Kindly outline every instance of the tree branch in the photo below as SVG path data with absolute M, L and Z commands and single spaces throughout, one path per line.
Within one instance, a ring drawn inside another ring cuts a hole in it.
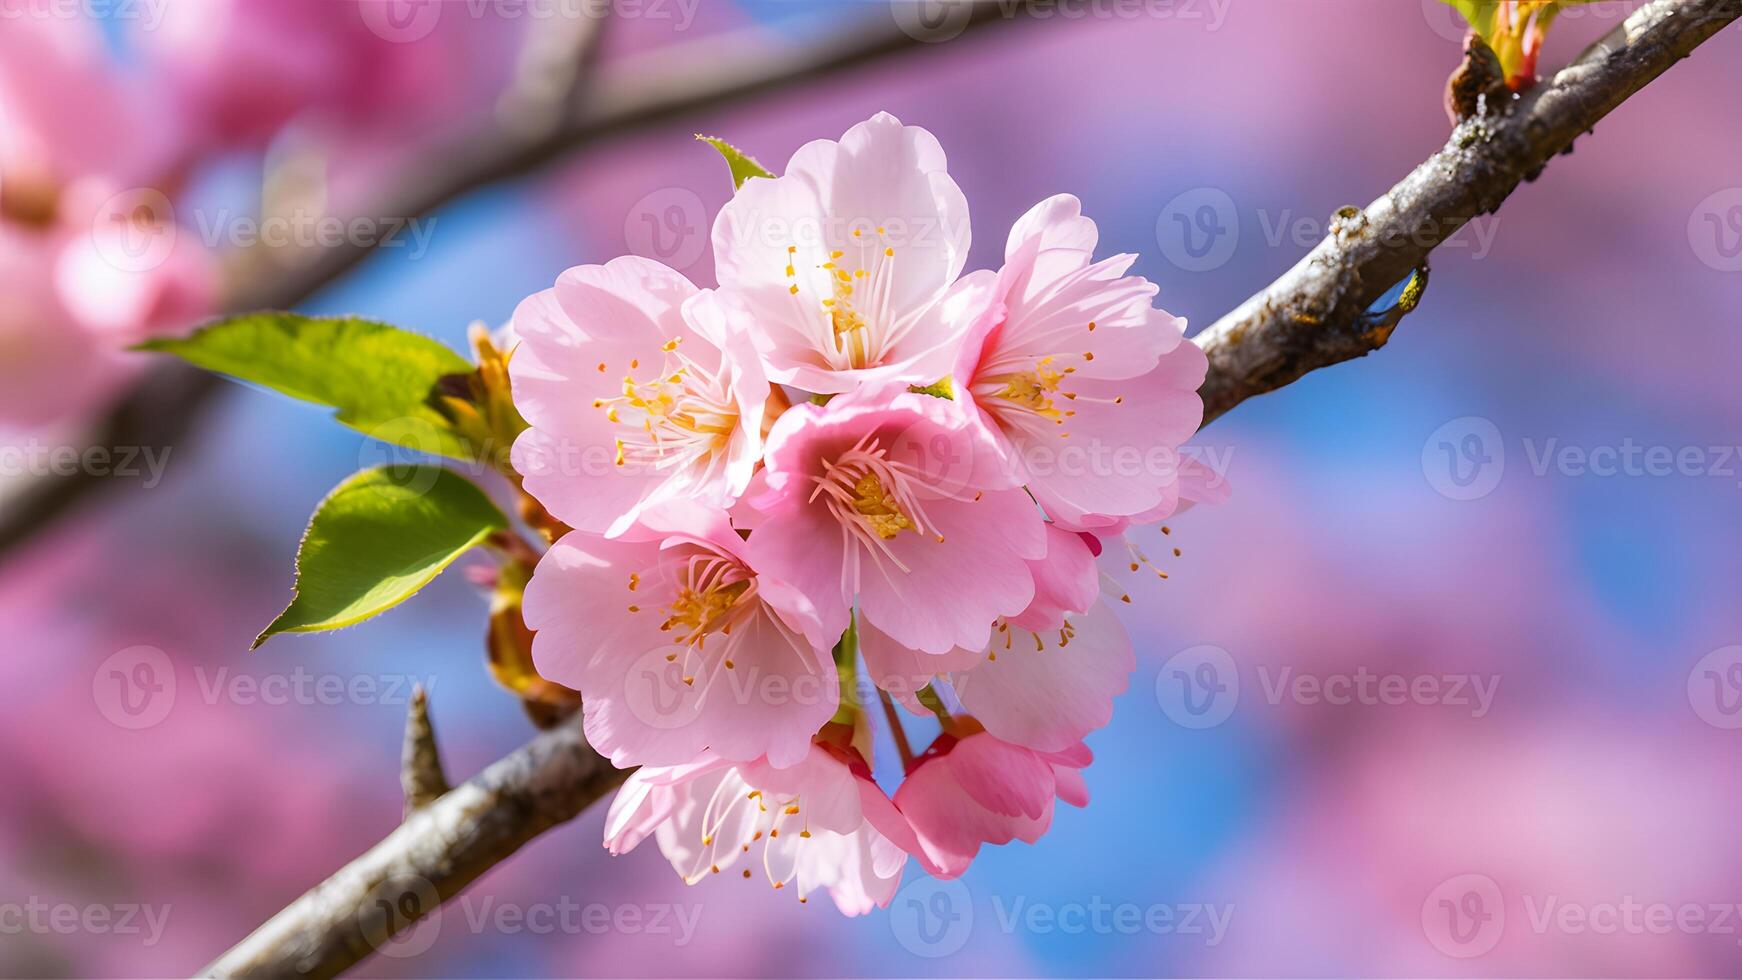
M 1308 371 L 1367 353 L 1383 344 L 1390 327 L 1375 331 L 1368 307 L 1426 258 L 1430 250 L 1473 216 L 1495 209 L 1516 187 L 1615 107 L 1742 13 L 1742 0 L 1656 0 L 1634 13 L 1614 34 L 1517 104 L 1509 116 L 1465 122 L 1446 147 L 1365 212 L 1365 222 L 1351 218 L 1292 271 L 1199 337 L 1211 357 L 1210 376 L 1204 388 L 1208 420 L 1248 397 L 1283 386 Z M 386 920 L 382 909 L 412 909 L 414 918 L 434 908 L 426 895 L 445 900 L 539 833 L 578 814 L 626 777 L 586 747 L 577 715 L 418 812 L 378 846 L 293 904 L 208 968 L 212 975 L 331 975 L 360 960 L 400 921 Z
M 543 114 L 519 96 L 507 97 L 511 119 L 494 121 L 439 151 L 420 155 L 420 164 L 395 178 L 366 214 L 383 221 L 424 216 L 479 188 L 528 175 L 612 138 L 833 76 L 900 52 L 939 46 L 943 36 L 888 18 L 885 10 L 874 24 L 858 25 L 811 45 L 793 45 L 756 28 L 674 45 L 628 59 L 585 83 L 584 97 L 565 100 L 563 111 Z M 336 247 L 250 247 L 230 256 L 224 311 L 292 308 L 349 271 L 370 254 L 375 242 L 350 241 Z M 192 425 L 193 417 L 222 386 L 219 380 L 170 365 L 154 369 L 92 429 L 92 445 L 163 448 L 174 446 Z M 87 473 L 39 478 L 0 509 L 0 560 L 86 497 L 112 483 Z M 955 16 L 969 37 L 992 24 L 1022 20 L 1029 4 L 963 2 Z M 593 44 L 597 31 L 578 31 L 572 36 L 582 50 Z M 528 71 L 526 77 L 545 85 L 548 74 Z
M 1622 25 L 1553 78 L 1536 86 L 1502 114 L 1493 111 L 1458 124 L 1446 146 L 1363 211 L 1345 209 L 1333 219 L 1331 234 L 1286 274 L 1195 338 L 1210 357 L 1209 375 L 1202 389 L 1206 424 L 1246 399 L 1287 385 L 1310 371 L 1364 355 L 1385 345 L 1398 318 L 1369 317 L 1370 307 L 1413 271 L 1424 267 L 1429 253 L 1476 216 L 1495 211 L 1522 181 L 1535 179 L 1553 156 L 1565 152 L 1609 112 L 1742 14 L 1742 0 L 1655 0 L 1631 14 Z
M 201 972 L 205 975 L 229 977 L 333 977 L 377 950 L 408 924 L 427 915 L 541 832 L 572 819 L 620 784 L 627 775 L 594 752 L 585 741 L 578 714 L 556 728 L 545 732 L 469 781 L 410 813 L 394 833 L 278 914 Z

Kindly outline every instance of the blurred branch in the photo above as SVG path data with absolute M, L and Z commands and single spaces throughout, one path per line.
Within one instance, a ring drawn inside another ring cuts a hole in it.
M 411 922 L 421 919 L 540 833 L 571 819 L 618 786 L 629 773 L 613 767 L 586 744 L 579 715 L 543 734 L 465 783 L 410 813 L 400 826 L 376 846 L 286 908 L 202 971 L 202 976 L 333 977 L 368 956 Z
M 1447 146 L 1366 211 L 1364 221 L 1346 217 L 1336 233 L 1278 282 L 1200 336 L 1212 364 L 1205 387 L 1206 419 L 1213 419 L 1244 399 L 1286 384 L 1312 370 L 1381 347 L 1405 305 L 1419 300 L 1419 290 L 1391 312 L 1371 313 L 1369 307 L 1413 270 L 1424 267 L 1428 252 L 1473 216 L 1490 211 L 1603 116 L 1742 13 L 1742 0 L 1656 0 L 1631 15 L 1621 28 L 1519 103 L 1507 117 L 1474 119 L 1460 126 Z M 380 844 L 268 922 L 207 969 L 212 975 L 331 975 L 357 962 L 395 930 L 434 910 L 425 899 L 445 900 L 545 829 L 572 818 L 617 786 L 625 776 L 586 747 L 578 714 L 423 809 Z M 395 910 L 411 910 L 401 921 L 385 918 Z M 1434 221 L 1445 225 L 1430 238 L 1425 231 Z
M 942 46 L 943 37 L 884 9 L 872 23 L 860 24 L 810 44 L 795 44 L 755 28 L 673 45 L 615 63 L 609 71 L 569 70 L 571 84 L 553 113 L 537 107 L 561 87 L 550 84 L 548 47 L 516 75 L 533 89 L 503 96 L 502 112 L 482 128 L 437 151 L 420 154 L 417 164 L 397 176 L 365 214 L 382 220 L 422 217 L 479 188 L 527 175 L 615 137 L 802 85 L 911 49 Z M 231 256 L 224 310 L 231 312 L 294 307 L 349 271 L 370 254 L 375 243 L 348 242 L 334 247 L 246 248 Z M 149 373 L 91 432 L 91 445 L 169 447 L 181 439 L 204 404 L 223 386 L 216 380 L 166 365 Z M 109 481 L 86 475 L 40 477 L 0 510 L 0 559 Z M 997 23 L 1023 20 L 1028 2 L 965 2 L 945 20 L 948 36 Z M 602 25 L 593 21 L 567 35 L 571 52 L 591 51 Z
M 1210 357 L 1209 375 L 1202 389 L 1206 424 L 1246 399 L 1284 386 L 1313 370 L 1365 355 L 1385 345 L 1400 317 L 1371 317 L 1371 307 L 1426 261 L 1429 253 L 1476 216 L 1494 212 L 1523 181 L 1534 180 L 1554 156 L 1565 152 L 1608 113 L 1742 14 L 1742 0 L 1655 0 L 1632 13 L 1623 24 L 1547 82 L 1539 84 L 1507 109 L 1466 120 L 1455 128 L 1446 146 L 1363 211 L 1346 209 L 1333 220 L 1331 234 L 1285 275 L 1194 338 Z

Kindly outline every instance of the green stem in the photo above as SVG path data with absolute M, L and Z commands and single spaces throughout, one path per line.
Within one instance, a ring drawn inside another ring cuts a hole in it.
M 879 690 L 879 693 L 886 719 L 889 725 L 901 758 L 904 772 L 910 770 L 914 760 L 914 756 L 907 738 L 898 713 L 893 701 L 887 692 Z

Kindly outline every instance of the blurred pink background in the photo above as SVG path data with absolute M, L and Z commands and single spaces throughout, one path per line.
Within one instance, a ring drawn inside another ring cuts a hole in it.
M 1191 509 L 1142 543 L 1172 577 L 1142 584 L 1127 612 L 1140 666 L 1111 726 L 1092 738 L 1091 807 L 1064 810 L 1039 846 L 991 848 L 959 884 L 933 883 L 914 865 L 893 908 L 855 921 L 733 878 L 686 888 L 651 847 L 613 861 L 599 847 L 600 811 L 544 836 L 359 973 L 364 976 L 1489 975 L 1724 976 L 1742 965 L 1742 843 L 1735 834 L 1742 742 L 1742 397 L 1742 126 L 1742 30 L 1731 28 L 1619 110 L 1506 205 L 1437 252 L 1427 297 L 1383 351 L 1243 405 L 1194 441 L 1235 486 L 1228 504 Z M 399 737 L 411 682 L 426 684 L 450 774 L 463 779 L 527 738 L 530 726 L 483 670 L 484 599 L 455 574 L 384 617 L 346 632 L 247 645 L 288 597 L 296 542 L 318 497 L 381 452 L 311 408 L 232 385 L 169 459 L 161 483 L 125 479 L 0 567 L 0 973 L 17 976 L 184 974 L 195 970 L 396 825 Z M 376 316 L 459 344 L 468 321 L 497 322 L 565 267 L 637 250 L 711 283 L 705 224 L 731 191 L 718 159 L 689 134 L 718 133 L 777 168 L 798 145 L 886 109 L 937 134 L 974 212 L 976 268 L 994 264 L 1010 221 L 1047 194 L 1074 192 L 1101 227 L 1104 251 L 1136 251 L 1164 306 L 1201 328 L 1291 266 L 1335 208 L 1376 198 L 1446 139 L 1441 90 L 1459 55 L 1450 15 L 1432 0 L 1181 1 L 1003 25 L 608 143 L 543 176 L 476 194 L 437 215 L 426 252 L 384 251 L 305 308 Z M 390 173 L 432 125 L 478 106 L 522 28 L 449 4 L 449 26 L 395 54 L 433 59 L 439 70 L 298 99 L 338 104 L 294 125 L 364 133 L 331 172 Z M 886 4 L 675 3 L 613 21 L 604 70 L 660 46 L 753 27 L 797 45 L 831 31 L 888 28 Z M 260 143 L 231 132 L 225 155 L 190 177 L 186 209 L 244 208 L 257 192 Z M 176 35 L 113 18 L 92 26 L 149 98 L 172 105 L 178 80 L 150 52 Z M 1550 70 L 1615 23 L 1629 4 L 1599 3 L 1562 19 L 1543 62 Z M 1562 453 L 1633 447 L 1686 455 L 1678 473 L 1603 472 Z M 332 41 L 282 28 L 275 54 L 313 57 Z

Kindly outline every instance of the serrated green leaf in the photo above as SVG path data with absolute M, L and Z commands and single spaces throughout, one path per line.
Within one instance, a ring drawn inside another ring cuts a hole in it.
M 140 344 L 138 349 L 172 354 L 202 368 L 266 387 L 297 399 L 335 408 L 337 421 L 380 440 L 460 460 L 473 458 L 468 444 L 432 403 L 431 392 L 443 375 L 468 374 L 475 369 L 465 358 L 433 339 L 382 323 L 354 317 L 311 317 L 271 310 L 218 320 L 183 338 L 159 338 Z
M 381 467 L 359 473 L 338 486 L 316 509 L 298 550 L 295 597 L 286 610 L 255 640 L 254 648 L 279 633 L 328 631 L 359 623 L 408 599 L 461 555 L 509 525 L 506 516 L 474 483 L 441 466 Z
M 696 134 L 695 138 L 712 146 L 725 158 L 728 163 L 735 190 L 741 187 L 746 180 L 752 177 L 774 178 L 774 174 L 752 157 L 722 139 Z

